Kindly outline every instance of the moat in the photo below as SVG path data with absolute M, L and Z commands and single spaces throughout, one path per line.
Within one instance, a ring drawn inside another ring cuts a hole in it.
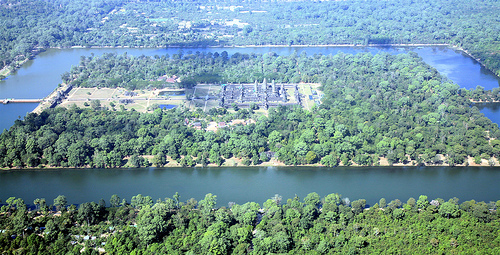
M 183 201 L 192 197 L 199 200 L 208 192 L 218 195 L 218 206 L 226 206 L 228 202 L 243 203 L 249 201 L 263 202 L 275 194 L 280 194 L 286 199 L 297 195 L 302 198 L 311 192 L 316 192 L 322 196 L 332 193 L 338 193 L 353 200 L 365 197 L 369 204 L 373 204 L 383 197 L 389 200 L 398 198 L 404 201 L 410 197 L 418 198 L 421 193 L 433 198 L 442 198 L 446 200 L 456 196 L 462 201 L 473 199 L 486 202 L 497 199 L 500 194 L 500 187 L 496 183 L 500 176 L 500 167 L 345 167 L 330 168 L 322 167 L 227 167 L 225 168 L 167 168 L 119 169 L 12 170 L 0 172 L 0 191 L 3 195 L 2 202 L 10 196 L 21 197 L 29 203 L 35 198 L 42 197 L 50 201 L 60 194 L 67 196 L 70 203 L 78 203 L 103 198 L 107 201 L 112 194 L 128 199 L 137 194 L 149 195 L 155 199 L 169 197 L 176 192 L 180 192 Z M 308 54 L 334 54 L 340 51 L 355 54 L 361 52 L 400 54 L 412 50 L 416 52 L 428 63 L 462 87 L 470 89 L 479 85 L 488 90 L 499 86 L 499 79 L 468 56 L 448 48 L 438 47 L 414 48 L 383 48 L 309 47 L 307 48 L 217 48 L 181 49 L 185 52 L 208 51 L 213 52 L 226 50 L 230 55 L 236 52 L 253 53 L 275 52 L 282 55 L 299 53 L 304 51 Z M 0 93 L 3 98 L 41 98 L 49 94 L 61 81 L 61 74 L 69 70 L 71 65 L 77 65 L 81 55 L 100 54 L 107 52 L 126 53 L 134 55 L 157 55 L 177 53 L 180 49 L 69 49 L 65 50 L 50 50 L 39 55 L 34 61 L 30 61 L 14 74 L 0 84 Z M 17 118 L 21 118 L 28 112 L 32 111 L 37 104 L 0 104 L 0 130 L 10 127 Z M 477 105 L 487 117 L 498 123 L 498 104 Z M 270 80 L 265 90 L 269 93 L 278 95 L 275 99 L 280 99 L 280 84 L 275 84 L 274 89 Z M 247 90 L 264 91 L 265 88 L 249 84 Z
M 383 197 L 389 201 L 399 199 L 404 202 L 411 197 L 418 198 L 422 193 L 431 199 L 440 198 L 447 200 L 457 196 L 461 202 L 473 199 L 477 201 L 496 201 L 500 195 L 500 187 L 497 182 L 500 178 L 500 167 L 431 167 L 340 167 L 334 168 L 320 167 L 253 167 L 189 168 L 97 169 L 75 169 L 13 170 L 0 172 L 0 191 L 2 202 L 10 196 L 21 197 L 30 205 L 35 198 L 45 198 L 49 203 L 60 194 L 66 195 L 69 203 L 79 203 L 98 200 L 102 198 L 108 201 L 111 195 L 115 194 L 130 201 L 131 197 L 139 194 L 152 196 L 153 200 L 169 197 L 178 191 L 183 202 L 192 197 L 200 201 L 208 192 L 217 195 L 217 206 L 227 206 L 230 201 L 242 204 L 249 201 L 254 201 L 261 204 L 276 194 L 282 195 L 284 199 L 292 198 L 296 195 L 303 199 L 308 193 L 316 192 L 323 197 L 331 193 L 338 193 L 353 200 L 364 198 L 370 206 L 377 202 Z

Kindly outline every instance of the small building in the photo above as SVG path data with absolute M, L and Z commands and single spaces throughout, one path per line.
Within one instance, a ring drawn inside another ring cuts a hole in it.
M 276 154 L 276 152 L 271 151 L 267 151 L 265 152 L 261 152 L 265 154 L 268 159 L 274 158 Z

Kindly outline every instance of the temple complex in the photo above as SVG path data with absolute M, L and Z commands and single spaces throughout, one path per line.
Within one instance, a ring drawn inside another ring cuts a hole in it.
M 297 84 L 281 83 L 279 87 L 274 80 L 269 84 L 265 78 L 260 85 L 257 80 L 252 84 L 223 84 L 220 93 L 219 102 L 219 106 L 223 107 L 226 106 L 231 106 L 234 104 L 241 108 L 247 108 L 254 104 L 265 109 L 275 106 L 282 105 L 296 105 L 294 104 L 302 105 L 302 99 L 304 96 L 299 91 Z M 289 98 L 290 94 L 295 96 Z

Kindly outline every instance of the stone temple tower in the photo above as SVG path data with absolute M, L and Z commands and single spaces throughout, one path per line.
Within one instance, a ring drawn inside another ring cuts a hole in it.
M 266 92 L 267 90 L 267 82 L 265 77 L 263 81 L 262 88 L 263 92 Z

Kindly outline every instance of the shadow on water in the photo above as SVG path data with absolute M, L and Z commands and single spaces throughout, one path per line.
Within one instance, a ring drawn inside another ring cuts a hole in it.
M 493 112 L 498 112 L 500 109 L 500 103 L 475 103 L 474 106 L 476 106 L 480 111 L 486 108 L 492 111 Z
M 495 123 L 500 126 L 500 103 L 477 103 L 473 105 L 476 106 L 480 111 L 482 113 L 494 123 Z

